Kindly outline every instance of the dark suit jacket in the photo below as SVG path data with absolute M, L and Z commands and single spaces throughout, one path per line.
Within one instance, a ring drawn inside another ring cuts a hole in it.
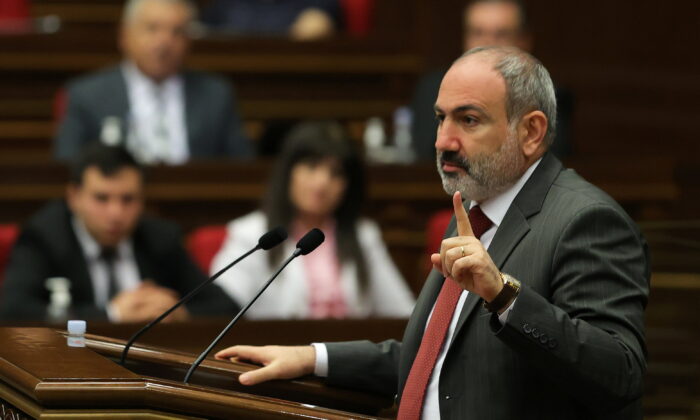
M 106 319 L 106 312 L 95 305 L 92 284 L 86 260 L 71 223 L 72 215 L 64 201 L 49 204 L 33 217 L 23 229 L 13 249 L 0 296 L 0 317 L 7 319 L 25 319 L 40 320 L 46 318 L 46 309 L 50 298 L 44 282 L 49 277 L 64 277 L 70 280 L 73 315 L 82 319 Z M 163 286 L 173 289 L 183 296 L 207 278 L 189 257 L 181 244 L 179 229 L 170 223 L 158 219 L 142 218 L 132 236 L 133 247 L 141 279 L 151 279 Z M 193 315 L 233 315 L 239 307 L 216 285 L 210 285 L 186 305 Z
M 185 115 L 190 156 L 194 158 L 235 157 L 245 157 L 251 154 L 250 144 L 243 131 L 234 94 L 230 85 L 220 78 L 198 72 L 184 72 L 182 76 L 184 80 Z M 117 117 L 121 122 L 122 142 L 128 133 L 129 105 L 126 83 L 120 65 L 96 73 L 84 76 L 70 83 L 67 88 L 67 111 L 61 123 L 54 145 L 54 155 L 60 159 L 71 159 L 89 142 L 99 140 L 104 119 L 108 117 Z
M 411 129 L 412 141 L 417 158 L 421 160 L 435 160 L 435 146 L 437 127 L 437 121 L 435 117 L 434 107 L 438 94 L 441 82 L 447 70 L 441 69 L 427 73 L 421 77 L 414 90 L 411 105 L 413 120 Z M 571 122 L 574 110 L 574 100 L 573 95 L 569 90 L 557 87 L 555 91 L 557 103 L 557 122 L 554 142 L 550 149 L 559 159 L 572 155 Z
M 581 178 L 573 170 L 565 170 L 556 158 L 548 153 L 510 206 L 487 251 L 500 270 L 521 280 L 523 287 L 504 326 L 483 308 L 477 295 L 469 294 L 462 311 L 440 375 L 439 390 L 442 419 L 641 419 L 642 379 L 646 369 L 643 318 L 648 292 L 649 273 L 647 247 L 636 226 L 610 197 Z M 375 344 L 368 342 L 329 344 L 329 381 L 335 384 L 400 394 L 421 341 L 426 322 L 444 280 L 438 272 L 434 271 L 428 277 L 406 329 L 402 344 L 391 341 Z M 453 222 L 448 230 L 450 236 L 455 235 Z

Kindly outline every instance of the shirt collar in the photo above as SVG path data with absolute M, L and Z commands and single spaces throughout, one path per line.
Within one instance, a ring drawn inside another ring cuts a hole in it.
M 73 215 L 72 223 L 76 236 L 86 258 L 92 261 L 96 260 L 100 257 L 101 251 L 101 247 L 97 241 L 92 236 L 87 229 L 83 221 Z M 129 258 L 132 254 L 132 245 L 130 239 L 128 238 L 122 240 L 116 247 L 116 254 L 118 258 Z
M 470 203 L 470 209 L 478 204 L 483 212 L 492 222 L 496 227 L 500 226 L 507 211 L 515 198 L 541 161 L 541 156 L 536 162 L 532 164 L 518 180 L 509 188 L 496 196 L 489 199 L 481 203 L 478 203 L 472 200 Z
M 144 90 L 150 92 L 156 92 L 160 89 L 163 93 L 169 91 L 179 86 L 181 82 L 181 77 L 176 74 L 169 77 L 164 80 L 159 84 L 155 82 L 149 77 L 140 71 L 136 65 L 132 62 L 127 60 L 122 63 L 122 70 L 127 83 L 138 90 Z

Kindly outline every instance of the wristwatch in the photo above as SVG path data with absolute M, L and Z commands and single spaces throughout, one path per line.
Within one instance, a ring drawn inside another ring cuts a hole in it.
M 500 273 L 501 278 L 504 282 L 504 286 L 497 296 L 490 302 L 483 301 L 484 308 L 491 312 L 499 312 L 515 298 L 519 293 L 522 284 L 516 279 L 509 275 L 504 273 Z

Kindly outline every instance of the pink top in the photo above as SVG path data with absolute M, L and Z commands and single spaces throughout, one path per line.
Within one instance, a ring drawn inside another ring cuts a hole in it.
M 336 223 L 332 220 L 320 227 L 325 236 L 325 241 L 315 250 L 306 256 L 302 257 L 306 273 L 309 297 L 309 318 L 315 319 L 324 318 L 343 318 L 347 316 L 347 307 L 341 284 L 341 271 L 337 253 L 336 232 Z M 293 235 L 298 241 L 306 232 L 296 223 L 293 229 Z

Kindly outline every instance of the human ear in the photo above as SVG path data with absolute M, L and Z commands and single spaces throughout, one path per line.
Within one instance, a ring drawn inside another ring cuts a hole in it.
M 522 149 L 524 155 L 529 158 L 533 156 L 541 149 L 545 146 L 545 139 L 547 132 L 548 121 L 546 115 L 541 111 L 537 110 L 529 113 L 522 117 L 519 125 L 518 132 Z

